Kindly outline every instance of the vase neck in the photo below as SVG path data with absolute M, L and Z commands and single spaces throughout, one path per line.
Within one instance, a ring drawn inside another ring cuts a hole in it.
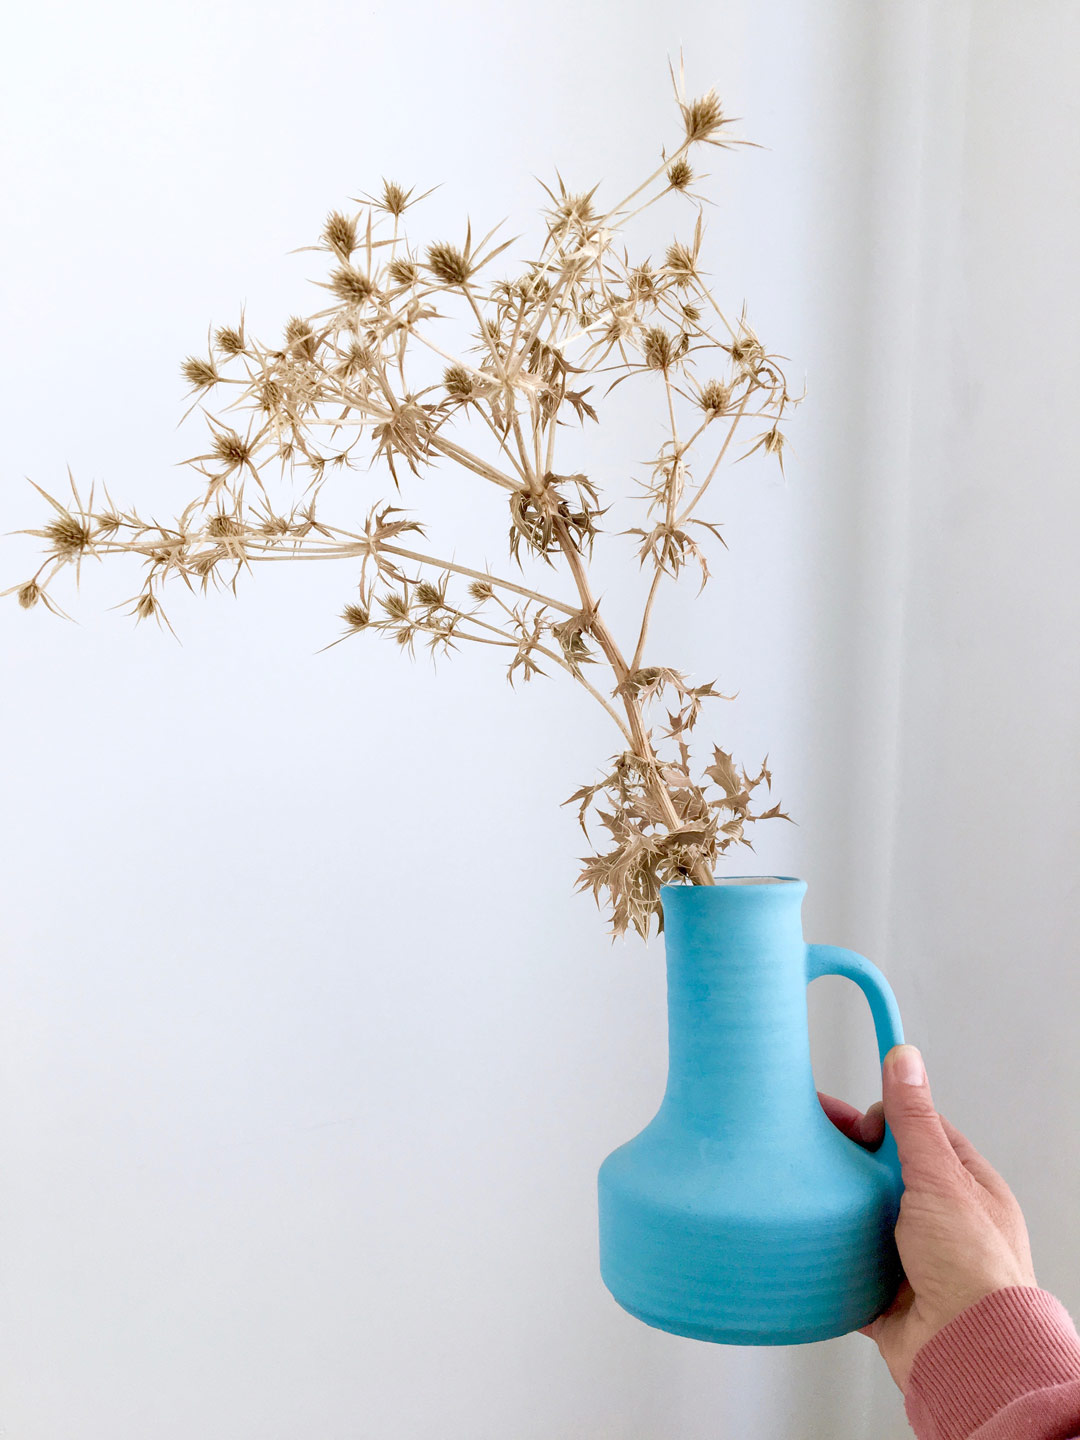
M 665 888 L 664 907 L 668 984 L 669 1070 L 662 1110 L 680 1122 L 710 1134 L 758 1125 L 799 1124 L 816 1101 L 808 1034 L 806 949 L 801 924 L 802 881 L 784 879 L 771 884 Z

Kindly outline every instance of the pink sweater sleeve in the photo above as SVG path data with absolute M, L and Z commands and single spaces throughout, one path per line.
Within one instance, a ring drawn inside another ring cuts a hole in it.
M 1049 1292 L 1035 1287 L 1010 1287 L 996 1291 L 960 1313 L 916 1353 L 905 1399 L 905 1411 L 918 1440 L 1080 1440 L 1080 1337 L 1065 1307 Z

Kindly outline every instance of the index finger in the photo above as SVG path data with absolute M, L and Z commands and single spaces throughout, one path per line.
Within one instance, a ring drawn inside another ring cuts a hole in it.
M 817 1090 L 819 1100 L 826 1114 L 835 1126 L 849 1138 L 866 1148 L 874 1149 L 881 1141 L 884 1134 L 884 1117 L 880 1102 L 875 1102 L 865 1114 L 850 1103 Z

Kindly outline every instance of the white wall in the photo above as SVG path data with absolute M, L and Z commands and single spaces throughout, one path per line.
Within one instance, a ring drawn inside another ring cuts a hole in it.
M 891 922 L 914 1013 L 938 1066 L 937 1101 L 1009 1178 L 1029 1218 L 1038 1278 L 1080 1316 L 1076 1191 L 1080 1181 L 1080 1069 L 1075 1038 L 1080 1002 L 1080 829 L 1080 587 L 1075 536 L 1080 528 L 1080 446 L 1074 422 L 1080 370 L 1076 255 L 1080 246 L 1080 104 L 1074 80 L 1080 51 L 1080 15 L 1075 6 L 994 4 L 973 8 L 965 50 L 955 57 L 965 81 L 963 99 L 946 112 L 948 91 L 939 73 L 937 107 L 955 155 L 928 190 L 916 326 L 908 542 L 904 604 L 904 651 Z
M 768 749 L 779 792 L 801 825 L 763 833 L 739 869 L 807 877 L 806 936 L 862 948 L 888 969 L 945 1109 L 1009 1176 L 1030 1218 L 1040 1279 L 1076 1309 L 1077 1068 L 1075 1048 L 1077 593 L 1071 549 L 1077 443 L 1068 419 L 1076 384 L 1076 8 L 1065 4 L 588 4 L 379 7 L 169 4 L 46 5 L 11 20 L 5 181 L 2 529 L 36 523 L 41 510 L 22 480 L 105 479 L 114 495 L 175 507 L 198 428 L 181 430 L 177 361 L 245 301 L 256 332 L 308 302 L 304 245 L 330 206 L 387 176 L 442 188 L 425 203 L 431 236 L 535 208 L 534 173 L 617 187 L 675 133 L 665 60 L 683 44 L 692 86 L 716 84 L 765 150 L 717 156 L 710 243 L 718 285 L 809 380 L 786 482 L 748 461 L 718 493 L 729 549 L 701 606 L 671 600 L 657 619 L 656 648 L 741 693 L 713 722 L 749 760 Z M 596 1275 L 594 1177 L 600 1158 L 651 1115 L 665 1070 L 662 951 L 608 943 L 590 901 L 569 893 L 580 842 L 562 800 L 610 750 L 603 719 L 555 684 L 514 693 L 479 654 L 432 671 L 375 642 L 321 653 L 350 582 L 344 570 L 268 566 L 240 597 L 175 607 L 183 645 L 106 609 L 134 584 L 88 571 L 72 625 L 0 606 L 5 678 L 0 1002 L 3 1427 L 12 1438 L 371 1440 L 696 1440 L 719 1435 L 904 1436 L 898 1396 L 863 1336 L 788 1352 L 702 1347 L 648 1330 L 617 1310 Z M 811 994 L 818 1082 L 868 1104 L 877 1083 L 868 1016 L 842 981 L 820 981 Z M 654 442 L 645 427 L 611 436 L 613 472 Z M 0 542 L 0 588 L 23 576 L 27 541 Z

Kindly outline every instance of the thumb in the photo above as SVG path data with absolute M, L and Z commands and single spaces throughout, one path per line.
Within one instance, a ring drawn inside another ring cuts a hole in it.
M 883 1103 L 886 1119 L 896 1142 L 905 1188 L 933 1189 L 942 1179 L 951 1177 L 959 1162 L 935 1108 L 921 1055 L 917 1048 L 906 1044 L 893 1047 L 886 1055 L 883 1066 Z

